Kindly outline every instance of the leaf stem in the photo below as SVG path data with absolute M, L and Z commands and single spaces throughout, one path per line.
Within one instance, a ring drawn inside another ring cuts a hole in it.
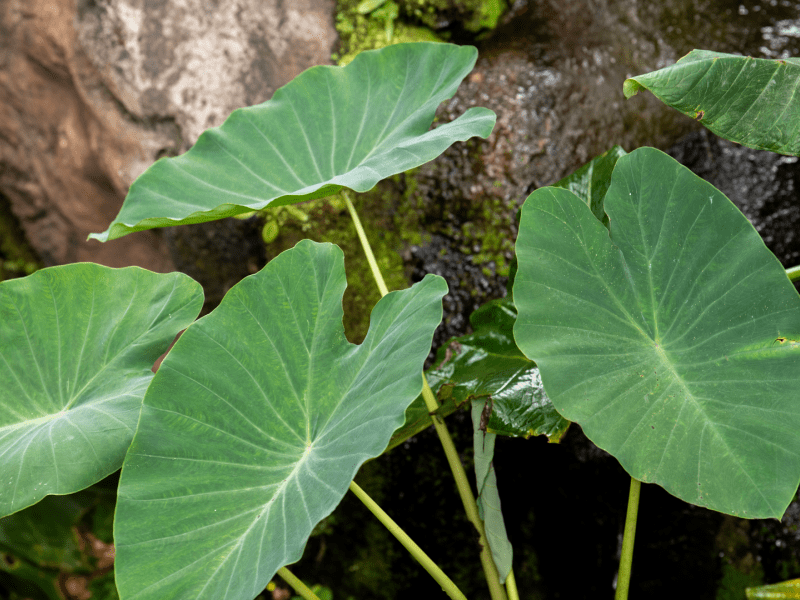
M 382 276 L 379 268 L 357 213 L 347 191 L 343 189 L 341 192 L 356 229 L 360 241 L 371 270 L 382 297 L 388 294 L 388 289 Z
M 506 578 L 505 584 L 507 593 L 510 600 L 519 600 L 519 596 L 514 575 L 513 567 Z
M 791 281 L 795 281 L 800 280 L 800 265 L 786 269 L 787 275 Z
M 468 519 L 479 533 L 480 557 L 492 600 L 507 600 L 506 593 L 499 581 L 499 574 L 492 558 L 483 523 L 479 515 L 478 508 L 462 463 L 445 423 L 440 417 L 433 414 L 440 407 L 423 372 L 422 376 L 423 382 L 422 395 L 436 431 L 439 437 L 452 473 Z M 374 277 L 382 296 L 386 295 L 388 291 L 355 208 L 346 189 L 341 192 L 347 206 Z
M 280 577 L 294 589 L 296 593 L 306 600 L 320 600 L 317 595 L 285 567 L 281 567 L 277 572 Z
M 350 485 L 350 489 L 378 519 L 398 540 L 420 564 L 440 585 L 445 593 L 454 600 L 466 600 L 465 596 L 452 581 L 405 532 L 365 491 L 353 481 Z
M 499 580 L 499 573 L 492 557 L 483 522 L 479 515 L 479 511 L 462 463 L 448 430 L 442 418 L 437 415 L 431 415 L 432 422 L 441 442 L 447 460 L 452 472 L 468 519 L 474 526 L 479 533 L 480 557 L 492 600 L 506 600 L 506 594 Z M 422 394 L 429 412 L 433 413 L 439 406 L 423 373 L 423 385 Z
M 641 482 L 632 477 L 631 481 L 626 519 L 624 530 L 622 547 L 615 600 L 627 600 L 630 582 L 633 551 Z

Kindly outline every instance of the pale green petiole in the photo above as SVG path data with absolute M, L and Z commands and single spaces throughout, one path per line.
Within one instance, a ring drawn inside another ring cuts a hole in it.
M 298 578 L 285 567 L 281 567 L 277 572 L 280 577 L 294 589 L 296 593 L 306 600 L 320 600 L 319 597 Z
M 466 600 L 465 596 L 458 588 L 425 553 L 405 532 L 402 528 L 398 526 L 380 506 L 353 481 L 350 485 L 350 489 L 378 519 L 398 540 L 420 564 L 441 586 L 444 592 L 451 598 L 455 600 Z
M 631 482 L 628 505 L 624 530 L 622 547 L 615 600 L 627 600 L 630 581 L 633 551 L 641 482 L 632 477 Z
M 519 600 L 519 596 L 518 591 L 515 580 L 513 568 L 512 568 L 506 578 L 505 585 L 509 600 Z
M 479 515 L 478 508 L 464 469 L 448 430 L 443 420 L 433 413 L 440 407 L 423 373 L 423 384 L 422 395 L 436 431 L 440 439 L 468 518 L 478 531 L 481 550 L 480 557 L 492 600 L 507 600 L 506 592 L 499 580 L 499 574 L 492 558 L 483 523 Z M 374 278 L 382 296 L 388 294 L 388 289 L 383 278 L 357 213 L 346 189 L 341 192 L 355 226 L 359 239 L 368 261 Z
M 388 294 L 388 290 L 377 263 L 357 213 L 346 190 L 342 190 L 341 193 L 345 200 L 347 208 L 353 221 L 360 241 L 369 265 L 382 297 Z

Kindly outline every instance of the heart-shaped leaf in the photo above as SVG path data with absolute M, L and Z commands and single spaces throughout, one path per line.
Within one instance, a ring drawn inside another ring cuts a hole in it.
M 115 525 L 117 585 L 123 600 L 151 598 L 250 599 L 259 594 L 279 567 L 298 559 L 313 527 L 337 506 L 362 462 L 384 451 L 392 433 L 402 423 L 404 410 L 422 389 L 421 370 L 442 313 L 441 299 L 448 289 L 443 279 L 430 275 L 410 289 L 386 295 L 373 310 L 369 332 L 360 347 L 347 342 L 342 322 L 342 297 L 346 285 L 342 253 L 337 246 L 304 240 L 231 289 L 217 309 L 188 328 L 164 360 L 144 399 L 140 423 L 122 471 Z
M 647 89 L 664 103 L 695 119 L 719 136 L 749 147 L 791 155 L 800 155 L 800 104 L 795 96 L 800 80 L 800 58 L 761 59 L 701 50 L 693 50 L 674 65 L 628 79 L 624 83 L 623 90 L 627 99 L 643 88 Z
M 746 219 L 723 194 L 666 155 L 651 148 L 643 148 L 618 159 L 604 203 L 611 225 L 606 230 L 582 201 L 566 189 L 544 188 L 531 193 L 524 206 L 517 246 L 519 266 L 513 295 L 520 314 L 513 333 L 521 350 L 538 364 L 549 397 L 562 416 L 580 424 L 589 438 L 617 458 L 635 479 L 657 483 L 685 501 L 742 517 L 780 517 L 796 491 L 800 477 L 800 406 L 796 391 L 800 382 L 800 299 L 781 266 Z
M 104 242 L 139 230 L 183 224 L 204 222 L 273 206 L 290 204 L 333 194 L 345 187 L 361 192 L 371 189 L 378 181 L 430 161 L 455 142 L 478 136 L 486 138 L 494 127 L 495 114 L 486 108 L 471 108 L 459 118 L 429 131 L 437 106 L 454 94 L 459 84 L 475 65 L 477 49 L 437 43 L 410 43 L 362 53 L 345 67 L 316 66 L 306 71 L 275 93 L 272 99 L 262 104 L 234 111 L 221 127 L 206 130 L 191 150 L 180 157 L 160 159 L 133 183 L 121 210 L 106 232 L 89 236 Z
M 0 476 L 0 515 L 7 515 L 33 504 L 49 494 L 68 494 L 85 488 L 120 468 L 133 435 L 145 391 L 153 376 L 151 366 L 179 330 L 195 320 L 203 301 L 200 285 L 181 273 L 157 274 L 136 267 L 116 269 L 85 263 L 43 269 L 25 278 L 0 283 Z

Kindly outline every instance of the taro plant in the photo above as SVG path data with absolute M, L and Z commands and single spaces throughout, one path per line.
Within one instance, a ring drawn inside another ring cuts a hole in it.
M 795 391 L 800 383 L 800 299 L 790 280 L 798 277 L 797 267 L 786 272 L 744 216 L 723 194 L 660 151 L 643 147 L 627 155 L 617 148 L 599 159 L 580 178 L 570 184 L 535 191 L 524 203 L 516 249 L 519 269 L 514 286 L 514 300 L 520 314 L 513 330 L 517 344 L 540 368 L 544 388 L 561 416 L 580 424 L 589 439 L 616 457 L 632 478 L 617 597 L 627 597 L 640 482 L 654 482 L 687 502 L 744 518 L 781 517 L 798 488 L 800 470 L 800 402 Z M 796 60 L 775 61 L 695 51 L 670 68 L 630 79 L 624 85 L 628 97 L 643 87 L 725 137 L 750 146 L 796 155 L 800 105 L 792 98 L 800 73 Z
M 316 67 L 305 72 L 263 104 L 235 111 L 221 127 L 208 130 L 185 156 L 159 160 L 134 183 L 118 216 L 97 239 L 106 241 L 144 229 L 202 222 L 340 193 L 344 197 L 383 297 L 373 310 L 367 339 L 356 347 L 345 340 L 342 324 L 343 254 L 336 246 L 304 240 L 231 289 L 217 309 L 195 322 L 203 298 L 198 284 L 186 276 L 81 264 L 52 268 L 0 285 L 0 455 L 0 505 L 15 523 L 46 495 L 75 493 L 122 466 L 114 528 L 116 582 L 121 598 L 254 598 L 277 572 L 308 599 L 315 596 L 284 567 L 299 558 L 313 527 L 334 509 L 349 487 L 397 537 L 453 599 L 465 595 L 352 480 L 360 465 L 433 423 L 440 436 L 467 512 L 480 537 L 481 559 L 492 599 L 518 598 L 492 464 L 493 435 L 546 435 L 556 442 L 573 420 L 598 444 L 616 456 L 632 477 L 630 509 L 617 594 L 627 598 L 639 481 L 654 482 L 688 502 L 744 517 L 780 516 L 797 488 L 800 472 L 800 407 L 792 393 L 800 378 L 800 300 L 783 270 L 747 221 L 722 194 L 655 149 L 612 150 L 555 186 L 531 193 L 522 210 L 513 297 L 493 302 L 472 315 L 473 332 L 441 348 L 436 368 L 421 374 L 447 285 L 432 274 L 409 289 L 388 293 L 347 191 L 364 192 L 384 178 L 431 160 L 456 141 L 488 136 L 495 120 L 491 110 L 472 108 L 455 121 L 430 129 L 437 105 L 451 96 L 475 63 L 476 50 L 444 44 L 404 44 L 362 54 L 346 67 Z M 475 501 L 444 421 L 447 414 L 471 402 L 479 499 Z M 690 88 L 711 90 L 691 108 L 709 120 L 720 97 L 745 116 L 751 105 L 733 102 L 738 78 L 728 75 L 733 90 L 691 79 Z M 776 119 L 796 108 L 779 94 L 762 108 Z M 755 103 L 784 87 L 766 76 Z M 181 329 L 186 329 L 153 375 L 152 364 Z M 642 75 L 626 91 L 651 83 Z M 670 86 L 689 77 L 664 75 Z
M 80 490 L 123 465 L 115 518 L 116 582 L 122 598 L 253 598 L 278 570 L 297 588 L 304 589 L 282 566 L 298 559 L 314 525 L 332 511 L 349 486 L 390 528 L 454 598 L 464 595 L 351 480 L 361 464 L 385 450 L 393 431 L 403 424 L 405 409 L 422 391 L 429 414 L 440 408 L 421 373 L 446 290 L 443 280 L 431 275 L 407 291 L 387 293 L 349 198 L 345 196 L 384 297 L 374 309 L 367 339 L 358 348 L 345 341 L 342 323 L 343 259 L 337 247 L 303 241 L 233 288 L 215 311 L 189 326 L 153 376 L 150 366 L 172 337 L 196 317 L 202 299 L 197 284 L 181 274 L 161 276 L 137 269 L 111 270 L 91 264 L 49 269 L 4 287 L 3 422 L 2 450 L 5 457 L 5 515 L 16 512 L 48 495 Z M 201 222 L 330 195 L 346 188 L 365 192 L 381 179 L 429 161 L 454 142 L 491 133 L 495 114 L 475 107 L 456 120 L 429 130 L 437 105 L 451 95 L 477 59 L 475 49 L 439 44 L 412 44 L 365 53 L 344 68 L 318 67 L 305 72 L 263 104 L 234 112 L 222 126 L 205 132 L 186 156 L 158 161 L 132 185 L 121 212 L 106 232 L 92 237 L 104 241 L 147 228 Z M 467 509 L 484 542 L 481 557 L 494 598 L 505 597 L 463 469 L 440 416 L 432 419 L 441 435 Z

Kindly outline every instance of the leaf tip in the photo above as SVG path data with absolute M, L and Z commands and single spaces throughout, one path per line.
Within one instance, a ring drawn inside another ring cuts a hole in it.
M 632 78 L 629 78 L 624 81 L 623 86 L 623 93 L 626 99 L 628 99 L 637 94 L 643 86 L 639 82 Z
M 87 241 L 92 239 L 96 240 L 100 242 L 104 242 L 108 241 L 109 230 L 99 233 L 90 233 L 87 238 Z

